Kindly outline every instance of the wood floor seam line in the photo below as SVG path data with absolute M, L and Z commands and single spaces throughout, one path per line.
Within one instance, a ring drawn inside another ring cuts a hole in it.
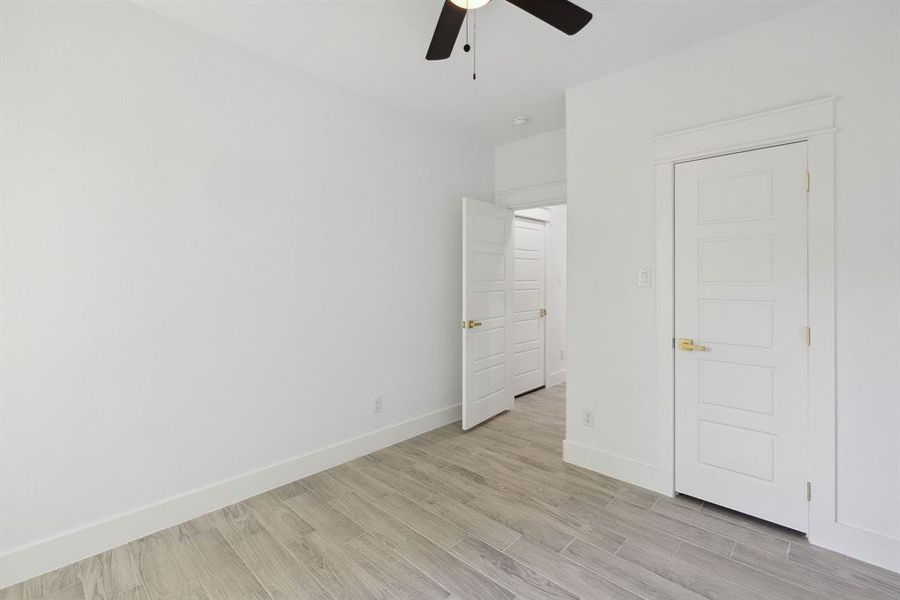
M 502 551 L 505 552 L 515 543 L 520 539 L 521 539 L 522 535 L 520 534 L 519 533 L 519 537 L 516 538 L 508 544 L 506 546 Z
M 559 552 L 560 554 L 564 553 L 567 548 L 577 539 L 573 536 L 571 540 L 562 548 L 561 548 Z

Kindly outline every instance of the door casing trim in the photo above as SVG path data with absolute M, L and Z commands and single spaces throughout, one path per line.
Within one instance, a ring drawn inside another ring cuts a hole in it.
M 813 337 L 808 356 L 809 480 L 814 483 L 809 515 L 809 538 L 814 543 L 846 553 L 852 553 L 835 529 L 848 526 L 838 523 L 836 506 L 835 339 L 835 218 L 834 180 L 835 108 L 836 97 L 826 97 L 655 137 L 657 275 L 656 280 L 657 319 L 656 338 L 659 463 L 657 491 L 674 496 L 675 466 L 674 317 L 674 168 L 677 163 L 794 142 L 806 141 L 812 183 L 808 203 L 808 234 L 809 320 Z M 864 544 L 854 544 L 861 559 L 877 562 L 877 557 L 863 549 Z

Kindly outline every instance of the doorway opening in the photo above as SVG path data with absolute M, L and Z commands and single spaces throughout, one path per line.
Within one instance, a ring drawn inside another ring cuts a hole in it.
M 565 383 L 567 370 L 566 305 L 566 235 L 567 215 L 565 205 L 515 210 L 513 233 L 514 283 L 512 321 L 512 356 L 511 363 L 513 394 L 519 397 L 534 391 L 559 385 Z
M 462 429 L 468 430 L 503 412 L 513 409 L 516 404 L 515 397 L 551 386 L 561 387 L 566 379 L 566 302 L 565 206 L 556 206 L 520 211 L 471 198 L 463 198 L 462 209 L 463 230 L 462 293 Z

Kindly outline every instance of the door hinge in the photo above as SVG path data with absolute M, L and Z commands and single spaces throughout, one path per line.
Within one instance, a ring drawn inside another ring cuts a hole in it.
M 674 349 L 676 346 L 676 340 L 673 336 L 672 341 L 672 348 Z
M 805 177 L 805 188 L 807 192 L 809 192 L 811 188 L 811 176 L 809 171 L 807 171 Z
M 806 484 L 806 499 L 808 502 L 811 501 L 811 482 L 807 481 Z
M 809 346 L 811 345 L 811 328 L 807 326 L 803 328 L 803 337 L 806 345 Z

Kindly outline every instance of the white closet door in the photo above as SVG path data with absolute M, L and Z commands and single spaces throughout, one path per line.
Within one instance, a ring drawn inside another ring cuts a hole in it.
M 801 531 L 809 529 L 806 490 L 808 462 L 806 373 L 807 357 L 807 240 L 806 143 L 798 143 L 679 164 L 675 169 L 675 332 L 679 339 L 676 354 L 676 491 Z

